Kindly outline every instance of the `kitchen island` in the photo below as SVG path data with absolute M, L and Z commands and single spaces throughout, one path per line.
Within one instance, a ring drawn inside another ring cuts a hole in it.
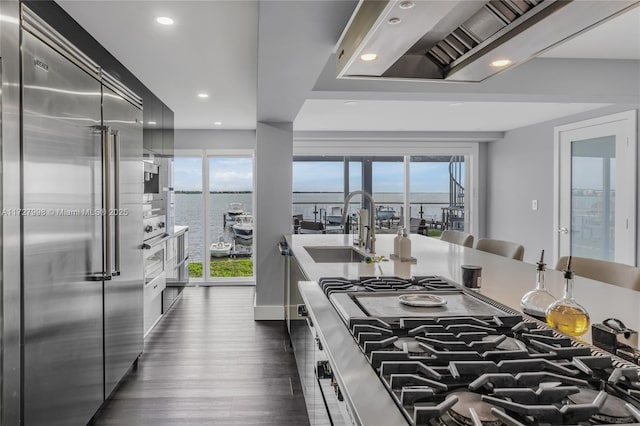
M 455 282 L 461 282 L 461 265 L 470 264 L 483 266 L 481 294 L 495 300 L 512 309 L 519 310 L 520 297 L 535 286 L 535 266 L 418 235 L 412 235 L 412 255 L 418 259 L 416 264 L 390 261 L 371 264 L 350 262 L 346 263 L 316 262 L 305 247 L 330 247 L 351 246 L 351 237 L 347 235 L 294 235 L 286 237 L 293 256 L 307 282 L 300 282 L 298 287 L 310 318 L 311 331 L 323 347 L 321 351 L 316 350 L 315 358 L 307 356 L 307 368 L 310 364 L 317 369 L 318 358 L 326 357 L 332 371 L 331 377 L 344 399 L 343 416 L 331 414 L 334 424 L 349 423 L 368 425 L 399 425 L 410 424 L 397 407 L 384 385 L 345 325 L 345 315 L 338 312 L 317 283 L 323 277 L 343 277 L 349 279 L 371 276 L 408 278 L 414 276 L 437 275 Z M 640 302 L 640 295 L 636 292 L 576 276 L 575 283 L 576 299 L 588 309 L 592 322 L 600 322 L 609 317 L 616 317 L 623 320 L 629 327 L 637 329 L 640 324 L 636 308 Z M 561 296 L 563 285 L 562 272 L 547 270 L 547 281 L 548 290 L 557 297 Z M 393 244 L 393 235 L 378 235 L 376 255 L 390 256 Z M 291 323 L 292 341 L 296 350 L 295 335 L 300 318 L 295 318 L 293 305 L 287 311 Z M 325 403 L 330 406 L 332 399 L 326 389 L 321 392 Z M 322 420 L 315 423 L 312 418 L 312 424 L 322 424 Z
M 416 264 L 395 261 L 381 262 L 376 264 L 354 263 L 316 263 L 304 247 L 328 246 L 332 247 L 353 245 L 351 235 L 325 235 L 305 234 L 287 236 L 287 240 L 293 253 L 309 281 L 317 281 L 323 277 L 340 277 L 355 279 L 364 276 L 397 276 L 405 278 L 422 275 L 438 275 L 458 283 L 461 283 L 461 265 L 478 265 L 482 267 L 482 294 L 503 304 L 519 311 L 521 298 L 527 292 L 535 288 L 535 265 L 510 259 L 416 234 L 410 236 L 412 243 L 412 256 L 418 260 Z M 612 317 L 620 319 L 630 328 L 640 330 L 640 292 L 581 277 L 575 276 L 574 292 L 576 300 L 586 308 L 589 313 L 592 325 Z M 564 281 L 562 272 L 551 269 L 554 265 L 549 265 L 545 279 L 547 290 L 557 298 L 562 298 Z M 376 235 L 377 255 L 384 255 L 387 259 L 393 250 L 393 235 Z M 589 342 L 591 336 L 587 334 L 582 338 Z M 526 248 L 536 252 L 536 248 Z

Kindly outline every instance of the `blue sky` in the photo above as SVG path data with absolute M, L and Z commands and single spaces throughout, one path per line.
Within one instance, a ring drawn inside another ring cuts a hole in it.
M 343 192 L 343 162 L 293 162 L 293 190 L 303 192 Z M 217 157 L 209 159 L 209 168 L 210 174 L 209 183 L 211 191 L 252 191 L 252 158 Z M 448 163 L 415 162 L 411 164 L 410 183 L 412 192 L 449 192 L 448 172 Z M 373 162 L 373 192 L 403 192 L 404 182 L 404 162 Z M 175 190 L 180 191 L 202 191 L 202 160 L 198 158 L 175 158 Z M 361 162 L 350 162 L 350 190 L 360 189 L 362 184 Z

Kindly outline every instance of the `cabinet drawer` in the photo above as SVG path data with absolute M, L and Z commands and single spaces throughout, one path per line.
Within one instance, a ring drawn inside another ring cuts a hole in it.
M 163 272 L 147 284 L 145 285 L 144 290 L 144 300 L 146 305 L 153 301 L 157 296 L 161 294 L 166 287 L 166 274 Z

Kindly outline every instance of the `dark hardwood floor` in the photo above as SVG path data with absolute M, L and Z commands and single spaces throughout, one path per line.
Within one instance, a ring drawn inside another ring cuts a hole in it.
M 284 323 L 280 321 L 258 322 L 253 321 L 253 287 L 200 287 L 185 289 L 182 297 L 145 340 L 144 352 L 139 361 L 138 368 L 130 373 L 95 418 L 95 425 L 263 425 L 294 426 L 308 425 L 307 414 L 293 354 L 289 346 Z

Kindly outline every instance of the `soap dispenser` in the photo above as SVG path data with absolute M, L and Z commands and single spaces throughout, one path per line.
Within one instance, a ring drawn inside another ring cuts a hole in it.
M 394 239 L 394 244 L 393 255 L 397 257 L 400 257 L 400 242 L 402 238 L 403 235 L 401 226 L 398 226 L 397 230 L 397 234 Z
M 408 232 L 407 228 L 403 228 L 402 233 L 402 237 L 399 242 L 400 249 L 399 256 L 401 260 L 407 260 L 411 259 L 411 241 L 408 236 Z

